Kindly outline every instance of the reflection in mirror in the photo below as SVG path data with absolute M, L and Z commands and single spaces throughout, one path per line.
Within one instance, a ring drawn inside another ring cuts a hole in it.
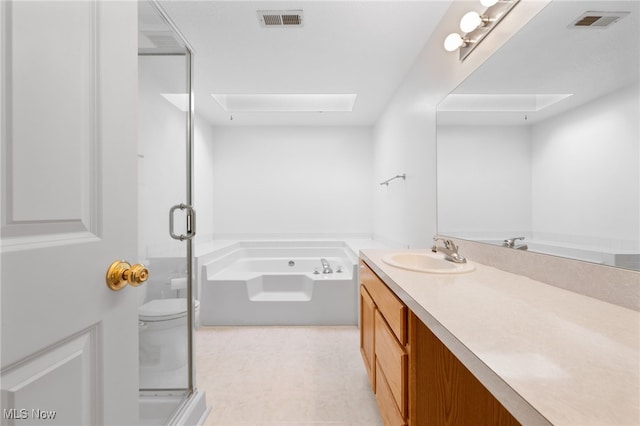
M 183 43 L 176 34 L 174 30 L 165 20 L 154 5 L 152 1 L 138 1 L 138 53 L 141 55 L 185 55 L 187 51 Z
M 509 249 L 524 249 L 632 269 L 640 270 L 640 112 L 639 1 L 553 1 L 458 87 L 438 106 L 438 234 L 507 246 L 506 240 L 524 236 Z

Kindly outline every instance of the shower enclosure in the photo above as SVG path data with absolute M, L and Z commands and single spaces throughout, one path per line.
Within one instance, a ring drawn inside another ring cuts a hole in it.
M 139 2 L 139 40 L 138 47 L 139 69 L 139 138 L 138 165 L 139 257 L 149 268 L 150 276 L 145 290 L 140 293 L 140 424 L 172 424 L 182 419 L 197 396 L 194 381 L 193 335 L 196 321 L 196 306 L 192 289 L 192 238 L 195 233 L 195 212 L 191 209 L 192 193 L 193 100 L 191 82 L 192 49 L 155 1 L 145 0 Z

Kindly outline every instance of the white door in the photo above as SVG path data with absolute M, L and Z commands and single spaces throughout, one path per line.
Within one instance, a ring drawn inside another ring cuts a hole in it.
M 1 358 L 2 424 L 33 424 L 62 425 L 115 424 L 130 425 L 138 423 L 138 385 L 137 290 L 131 286 L 112 292 L 105 283 L 106 268 L 117 258 L 135 262 L 137 239 L 136 183 L 137 175 L 137 4 L 132 1 L 1 1 L 0 6 L 1 47 L 2 169 Z

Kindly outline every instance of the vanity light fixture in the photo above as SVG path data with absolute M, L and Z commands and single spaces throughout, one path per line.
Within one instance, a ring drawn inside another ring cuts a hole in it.
M 485 26 L 489 23 L 489 19 L 485 17 L 474 11 L 466 13 L 461 19 L 460 24 L 460 28 L 464 33 L 469 33 L 481 26 Z
M 447 51 L 451 52 L 467 44 L 468 44 L 469 40 L 463 39 L 458 33 L 453 33 L 446 37 L 444 42 L 444 46 Z
M 480 3 L 485 7 L 490 7 L 498 3 L 498 0 L 480 0 Z
M 464 34 L 453 33 L 448 35 L 444 42 L 444 48 L 448 51 L 452 51 L 459 50 L 459 60 L 464 60 L 473 50 L 498 24 L 513 8 L 521 0 L 480 0 L 481 5 L 486 8 L 482 13 L 475 11 L 470 11 L 463 16 L 460 22 L 460 29 Z

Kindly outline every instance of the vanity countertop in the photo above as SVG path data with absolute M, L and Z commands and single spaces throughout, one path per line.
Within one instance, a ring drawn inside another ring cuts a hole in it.
M 585 425 L 640 425 L 640 313 L 635 311 L 555 287 L 528 278 L 474 262 L 476 267 L 474 272 L 452 275 L 421 273 L 394 267 L 383 262 L 382 256 L 399 251 L 379 250 L 362 250 L 359 255 L 375 272 L 522 424 Z M 425 253 L 427 250 L 406 250 L 407 253 Z

